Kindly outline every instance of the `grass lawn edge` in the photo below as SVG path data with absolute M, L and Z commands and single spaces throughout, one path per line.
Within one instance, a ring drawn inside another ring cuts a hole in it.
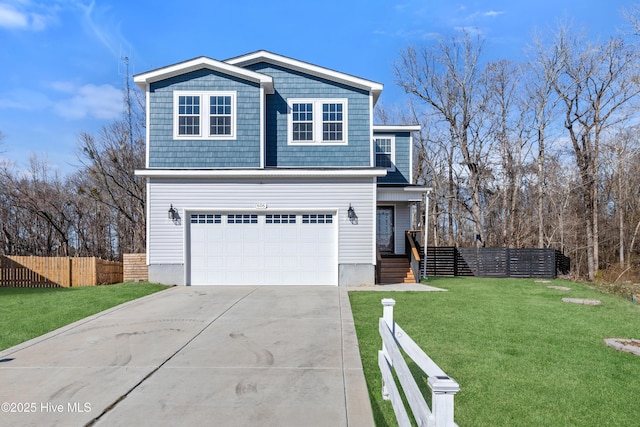
M 175 286 L 166 286 L 166 289 L 160 289 L 149 294 L 138 297 L 115 305 L 90 315 L 71 322 L 65 325 L 60 326 L 50 331 L 4 349 L 0 349 L 0 360 L 6 358 L 12 354 L 46 340 L 61 334 L 67 331 L 75 328 L 94 319 L 101 317 L 109 313 L 119 310 L 137 302 L 163 294 L 173 288 Z M 110 285 L 102 285 L 105 286 L 112 286 Z

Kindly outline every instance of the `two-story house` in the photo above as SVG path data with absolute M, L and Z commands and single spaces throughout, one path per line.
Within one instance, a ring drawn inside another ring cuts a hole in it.
M 151 282 L 190 285 L 353 285 L 374 284 L 377 248 L 388 254 L 405 254 L 404 230 L 411 229 L 411 205 L 420 201 L 425 188 L 412 185 L 412 132 L 420 129 L 416 126 L 374 126 L 372 112 L 383 88 L 382 84 L 265 51 L 260 51 L 222 61 L 201 57 L 133 76 L 136 83 L 146 94 L 147 138 L 146 168 L 135 173 L 147 179 L 147 260 Z

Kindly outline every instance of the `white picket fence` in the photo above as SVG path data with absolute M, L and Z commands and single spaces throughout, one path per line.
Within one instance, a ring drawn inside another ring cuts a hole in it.
M 379 329 L 383 344 L 378 359 L 383 381 L 383 398 L 391 401 L 398 423 L 400 427 L 411 426 L 410 420 L 393 377 L 391 369 L 395 368 L 396 374 L 417 425 L 425 427 L 457 427 L 454 421 L 454 396 L 459 390 L 459 384 L 447 375 L 404 331 L 393 319 L 393 308 L 396 300 L 390 299 L 382 299 L 383 315 L 379 322 Z M 428 384 L 432 392 L 432 409 L 429 408 L 415 381 L 401 352 L 400 348 L 417 364 L 428 377 Z

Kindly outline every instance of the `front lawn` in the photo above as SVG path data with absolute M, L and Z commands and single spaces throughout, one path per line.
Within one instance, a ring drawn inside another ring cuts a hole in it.
M 62 288 L 12 288 L 0 287 L 0 324 L 2 328 L 0 335 L 0 351 L 86 317 L 117 305 L 167 288 L 166 286 L 148 283 L 129 283 L 92 287 Z
M 551 284 L 571 287 L 572 291 L 559 291 L 527 279 L 431 278 L 428 284 L 445 289 L 449 292 L 353 292 L 349 294 L 366 377 L 377 426 L 392 426 L 396 424 L 391 404 L 381 399 L 381 383 L 377 362 L 377 353 L 381 346 L 378 330 L 378 319 L 382 314 L 381 298 L 396 299 L 394 310 L 395 319 L 412 338 L 438 363 L 443 370 L 460 384 L 461 391 L 455 396 L 455 421 L 461 426 L 637 426 L 640 421 L 640 406 L 637 399 L 640 394 L 640 357 L 611 349 L 602 342 L 604 338 L 640 338 L 640 306 L 615 296 L 592 289 L 584 284 L 556 281 Z M 600 307 L 563 303 L 562 297 L 600 299 L 603 303 Z

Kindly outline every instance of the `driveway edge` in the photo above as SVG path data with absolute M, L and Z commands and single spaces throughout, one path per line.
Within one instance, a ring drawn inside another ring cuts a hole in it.
M 21 350 L 25 349 L 54 337 L 68 331 L 81 326 L 86 323 L 110 313 L 120 310 L 130 305 L 139 303 L 167 293 L 172 291 L 176 287 L 174 286 L 167 289 L 155 292 L 151 294 L 125 302 L 71 323 L 39 336 L 33 338 L 1 351 L 0 352 L 0 360 L 5 358 Z

